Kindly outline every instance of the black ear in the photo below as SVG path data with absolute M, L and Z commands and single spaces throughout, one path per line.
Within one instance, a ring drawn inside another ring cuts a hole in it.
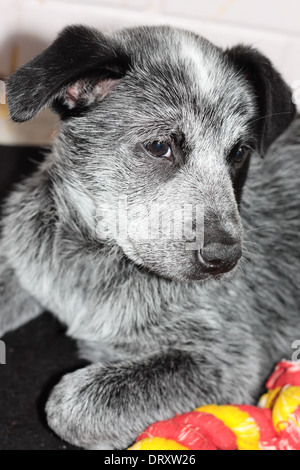
M 82 26 L 75 25 L 65 28 L 51 46 L 28 63 L 21 67 L 9 78 L 7 86 L 7 99 L 11 116 L 14 121 L 21 122 L 31 119 L 35 115 L 45 106 L 49 105 L 62 115 L 72 113 L 76 110 L 89 105 L 98 97 L 103 98 L 126 72 L 130 66 L 129 59 L 120 48 L 111 38 L 105 36 L 96 30 Z
M 242 73 L 248 79 L 252 86 L 257 100 L 257 105 L 259 113 L 257 120 L 253 122 L 259 143 L 259 150 L 263 156 L 267 149 L 278 136 L 289 126 L 296 114 L 296 108 L 292 101 L 292 94 L 290 89 L 268 59 L 256 49 L 246 46 L 240 45 L 225 51 L 229 58 L 234 64 L 239 73 Z

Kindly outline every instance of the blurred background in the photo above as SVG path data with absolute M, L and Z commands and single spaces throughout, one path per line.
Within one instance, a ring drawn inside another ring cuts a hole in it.
M 291 86 L 300 88 L 300 0 L 294 0 L 9 0 L 0 0 L 0 79 L 4 80 L 19 66 L 29 60 L 49 45 L 64 26 L 73 23 L 81 23 L 93 26 L 105 31 L 111 31 L 120 27 L 147 24 L 169 24 L 189 29 L 206 37 L 216 44 L 225 47 L 241 42 L 253 45 L 263 51 L 279 69 Z M 49 143 L 56 124 L 56 117 L 49 111 L 44 111 L 30 123 L 21 124 L 13 124 L 9 121 L 6 105 L 0 103 L 0 144 L 15 145 L 36 145 Z M 0 86 L 0 102 L 4 102 L 3 93 Z

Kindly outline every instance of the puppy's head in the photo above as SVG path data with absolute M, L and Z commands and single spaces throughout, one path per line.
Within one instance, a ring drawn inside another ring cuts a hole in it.
M 179 280 L 201 280 L 226 277 L 237 265 L 242 253 L 242 225 L 239 213 L 242 191 L 252 153 L 264 154 L 272 142 L 287 128 L 295 113 L 289 89 L 267 59 L 256 50 L 243 46 L 223 51 L 195 34 L 168 27 L 148 27 L 127 29 L 108 36 L 82 26 L 73 26 L 65 29 L 48 49 L 14 74 L 8 82 L 8 103 L 13 120 L 22 121 L 30 119 L 46 106 L 50 106 L 62 117 L 62 125 L 55 144 L 56 166 L 65 178 L 58 191 L 98 240 L 119 245 L 128 258 L 162 276 Z

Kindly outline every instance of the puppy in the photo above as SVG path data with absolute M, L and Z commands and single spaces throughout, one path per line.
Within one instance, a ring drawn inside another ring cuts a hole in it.
M 91 365 L 64 376 L 50 395 L 46 408 L 49 426 L 64 440 L 87 449 L 125 449 L 147 425 L 207 403 L 254 403 L 268 374 L 279 359 L 291 357 L 293 341 L 299 337 L 299 220 L 300 124 L 295 115 L 290 90 L 268 59 L 251 47 L 239 46 L 224 51 L 194 33 L 168 27 L 142 27 L 122 30 L 107 36 L 82 25 L 65 28 L 50 47 L 10 77 L 8 84 L 8 103 L 12 119 L 19 122 L 31 119 L 45 106 L 50 106 L 62 118 L 51 152 L 36 172 L 17 186 L 5 203 L 0 246 L 0 334 L 18 327 L 47 309 L 67 326 L 68 335 L 77 340 L 81 356 L 89 360 Z M 182 236 L 166 236 L 162 226 L 165 221 L 185 227 Z M 156 219 L 155 230 L 149 234 L 149 220 Z

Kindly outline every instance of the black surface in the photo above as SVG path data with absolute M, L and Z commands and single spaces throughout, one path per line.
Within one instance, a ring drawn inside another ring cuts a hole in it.
M 63 374 L 84 365 L 77 357 L 75 343 L 64 335 L 64 327 L 48 313 L 45 313 L 38 318 L 2 338 L 6 345 L 6 365 L 0 365 L 0 450 L 69 450 L 75 448 L 59 439 L 48 427 L 45 419 L 44 408 L 47 397 L 51 389 Z M 43 154 L 40 149 L 29 147 L 6 147 L 0 146 L 0 195 L 2 199 L 10 191 L 12 184 L 34 169 L 36 162 L 43 160 Z

